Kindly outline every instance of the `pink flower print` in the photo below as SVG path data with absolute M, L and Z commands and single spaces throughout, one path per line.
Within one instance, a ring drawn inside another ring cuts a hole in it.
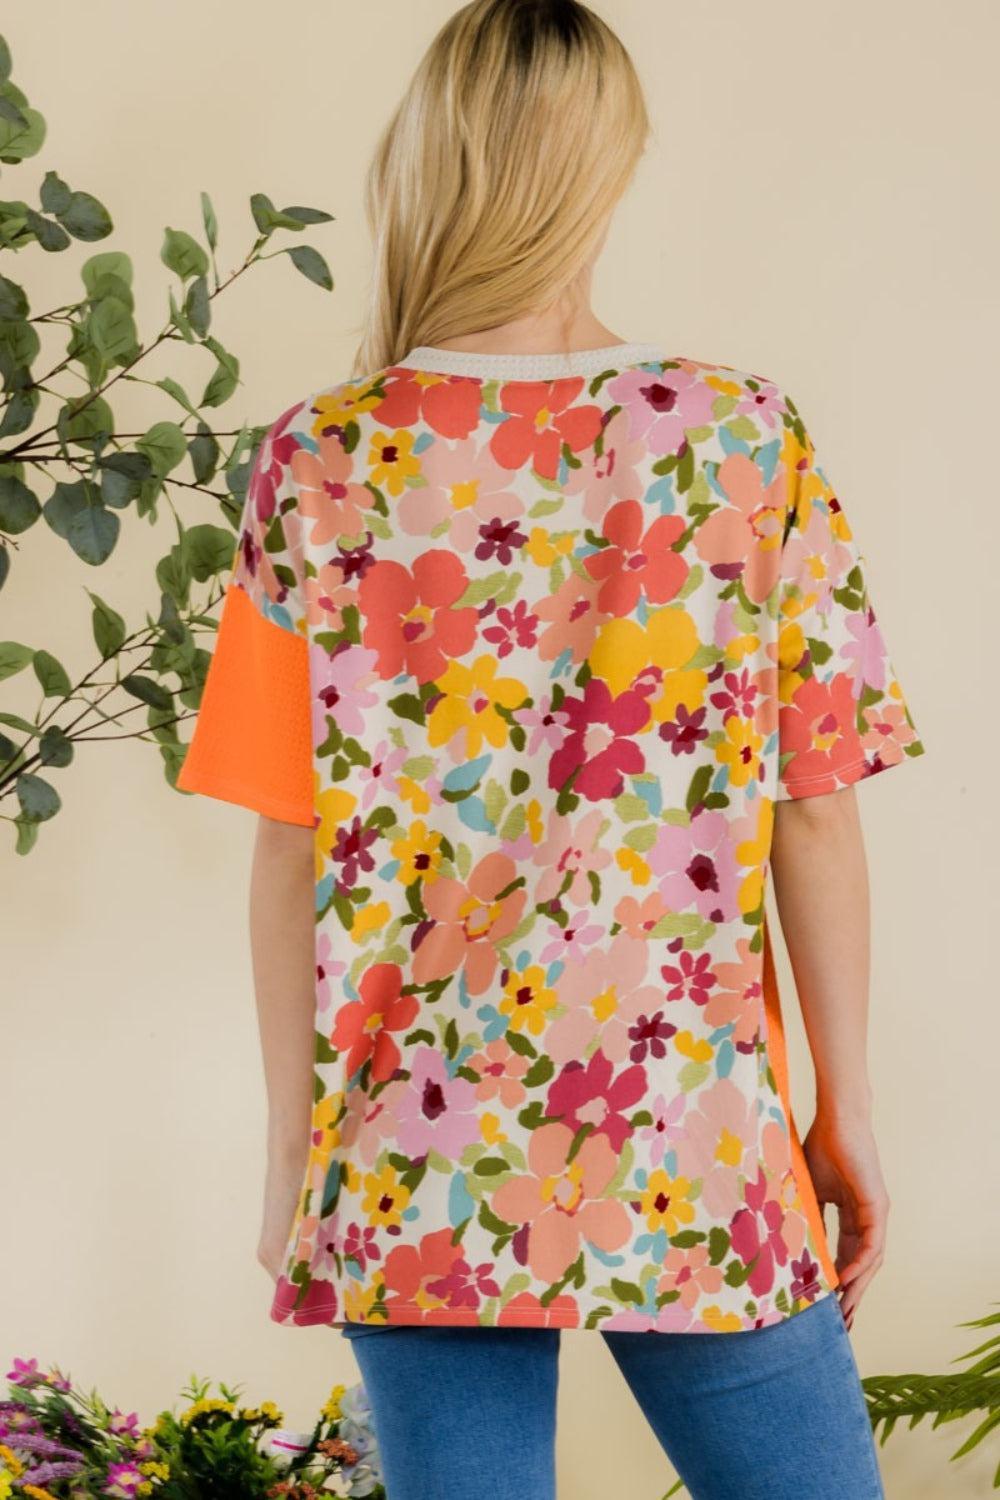
M 731 1039 L 738 1050 L 753 1051 L 763 1011 L 762 956 L 752 952 L 749 939 L 740 937 L 736 945 L 740 956 L 737 962 L 715 964 L 716 985 L 706 1005 L 704 1013 L 706 1023 L 713 1028 L 733 1024 Z
M 331 654 L 313 640 L 310 644 L 310 672 L 312 684 L 312 731 L 315 745 L 321 745 L 329 735 L 325 716 L 330 715 L 343 734 L 363 736 L 365 728 L 364 710 L 378 704 L 378 694 L 368 688 L 374 677 L 378 654 L 366 646 L 350 645 Z
M 760 468 L 746 453 L 732 452 L 719 464 L 716 480 L 729 503 L 712 512 L 694 533 L 693 544 L 699 556 L 709 565 L 714 576 L 720 579 L 740 577 L 746 594 L 755 603 L 762 603 L 776 587 L 782 565 L 781 539 L 786 510 L 787 472 L 780 465 L 771 484 L 765 487 Z
M 671 1333 L 693 1330 L 695 1321 L 690 1311 L 681 1299 L 676 1299 L 663 1305 L 655 1316 L 633 1307 L 623 1308 L 601 1322 L 601 1329 L 627 1331 Z
M 583 1056 L 596 1038 L 603 1053 L 614 1062 L 622 1062 L 629 1056 L 631 1027 L 642 1017 L 662 1012 L 662 993 L 656 986 L 644 984 L 648 961 L 648 944 L 619 932 L 606 950 L 593 952 L 582 961 L 570 963 L 557 982 L 558 1000 L 567 1008 L 549 1027 L 545 1049 L 555 1062 L 564 1063 Z
M 629 438 L 629 415 L 624 409 L 619 409 L 605 424 L 602 436 L 602 454 L 598 454 L 591 449 L 584 455 L 579 468 L 570 468 L 563 489 L 563 494 L 582 497 L 582 514 L 591 523 L 599 523 L 617 499 L 642 498 L 645 481 L 639 474 L 645 451 L 644 442 Z
M 631 1225 L 625 1206 L 616 1199 L 602 1197 L 613 1177 L 619 1162 L 605 1135 L 589 1134 L 570 1161 L 568 1157 L 575 1131 L 559 1120 L 540 1126 L 531 1133 L 528 1150 L 529 1173 L 508 1179 L 495 1191 L 490 1207 L 505 1222 L 525 1228 L 527 1232 L 515 1237 L 517 1259 L 548 1285 L 559 1279 L 579 1253 L 581 1239 L 610 1254 L 619 1249 L 630 1239 Z
M 631 737 L 649 721 L 649 704 L 642 695 L 629 689 L 614 699 L 606 683 L 593 677 L 585 685 L 582 698 L 566 698 L 562 706 L 569 716 L 568 732 L 563 744 L 550 759 L 548 783 L 552 789 L 564 788 L 573 776 L 572 790 L 592 801 L 619 796 L 624 784 L 624 776 L 638 774 L 646 768 L 643 752 Z
M 680 368 L 670 368 L 657 373 L 639 368 L 623 372 L 608 383 L 608 393 L 628 412 L 630 437 L 643 441 L 650 452 L 657 455 L 677 452 L 685 440 L 685 428 L 705 425 L 713 421 L 713 403 L 718 393 L 696 374 Z
M 550 622 L 539 638 L 538 653 L 541 660 L 550 662 L 569 650 L 573 663 L 578 664 L 587 658 L 595 642 L 599 629 L 610 617 L 596 606 L 602 583 L 598 580 L 582 578 L 572 570 L 554 593 L 548 594 L 533 605 L 534 612 L 541 621 Z
M 342 1255 L 345 1249 L 337 1228 L 338 1215 L 335 1211 L 317 1223 L 314 1244 L 309 1261 L 310 1272 L 317 1276 L 329 1275 L 334 1272 L 338 1255 Z
M 622 500 L 612 507 L 603 520 L 603 535 L 610 544 L 587 557 L 583 564 L 592 577 L 602 580 L 597 607 L 613 616 L 626 616 L 634 611 L 641 597 L 654 604 L 664 604 L 677 596 L 689 573 L 688 563 L 672 546 L 686 530 L 687 522 L 680 516 L 660 516 L 644 529 L 646 513 L 637 500 Z
M 756 376 L 758 383 L 758 390 L 744 389 L 735 409 L 737 414 L 749 416 L 763 428 L 772 429 L 777 425 L 779 434 L 782 430 L 780 420 L 781 414 L 786 408 L 778 387 L 772 383 Z
M 511 711 L 514 720 L 530 730 L 525 753 L 530 758 L 534 758 L 544 746 L 555 750 L 564 739 L 563 728 L 570 720 L 564 709 L 551 709 L 551 694 L 546 693 L 534 707 L 522 707 Z
M 752 1174 L 756 1160 L 757 1138 L 757 1100 L 750 1100 L 728 1077 L 716 1081 L 701 1091 L 696 1102 L 690 1100 L 683 1136 L 675 1143 L 679 1173 L 692 1179 L 703 1178 L 702 1201 L 712 1216 L 730 1220 L 741 1204 L 740 1183 L 743 1177 Z
M 357 778 L 362 788 L 360 800 L 362 809 L 366 809 L 379 797 L 387 797 L 398 794 L 399 789 L 396 774 L 408 758 L 409 752 L 405 746 L 391 747 L 387 740 L 381 739 L 371 751 L 371 764 L 367 766 L 358 766 L 356 770 Z
M 634 1132 L 634 1139 L 644 1144 L 647 1151 L 648 1165 L 654 1168 L 660 1165 L 666 1152 L 683 1134 L 683 1122 L 687 1105 L 686 1097 L 681 1091 L 671 1096 L 669 1102 L 664 1094 L 660 1091 L 647 1106 L 653 1117 L 651 1124 L 638 1126 Z
M 656 842 L 646 855 L 647 862 L 658 877 L 658 887 L 669 909 L 679 913 L 693 908 L 703 917 L 718 924 L 740 917 L 739 885 L 743 872 L 737 861 L 729 824 L 723 812 L 701 810 L 687 826 L 665 825 L 659 829 Z
M 754 1263 L 746 1283 L 756 1297 L 768 1292 L 774 1284 L 776 1264 L 784 1266 L 788 1259 L 788 1250 L 782 1236 L 784 1216 L 780 1204 L 767 1197 L 767 1182 L 764 1171 L 760 1168 L 755 1182 L 747 1182 L 744 1190 L 745 1206 L 737 1211 L 730 1224 L 732 1248 L 747 1267 Z
M 357 602 L 356 586 L 346 581 L 344 571 L 338 560 L 321 565 L 316 577 L 310 576 L 305 578 L 301 584 L 305 605 L 306 618 L 314 633 L 325 629 L 339 631 L 344 628 L 343 608 Z
M 660 919 L 670 910 L 659 891 L 652 891 L 640 901 L 632 895 L 622 897 L 615 907 L 615 920 L 631 936 L 647 938 Z
M 593 891 L 590 879 L 591 874 L 598 875 L 608 867 L 612 859 L 611 851 L 597 847 L 605 817 L 602 809 L 594 808 L 577 817 L 553 813 L 550 818 L 547 835 L 534 851 L 533 860 L 544 869 L 535 889 L 535 904 L 542 905 L 560 896 L 564 902 L 582 906 L 592 903 Z M 566 891 L 561 891 L 568 873 L 572 877 Z M 529 744 L 527 754 L 532 757 L 537 751 Z
M 484 1046 L 482 1050 L 467 1059 L 465 1066 L 481 1076 L 475 1088 L 477 1098 L 482 1104 L 496 1099 L 503 1109 L 512 1111 L 521 1106 L 528 1094 L 522 1080 L 530 1065 L 530 1060 L 521 1053 L 515 1052 L 503 1038 L 495 1038 Z
M 581 376 L 551 381 L 507 381 L 501 385 L 500 403 L 508 418 L 494 429 L 489 445 L 494 457 L 505 469 L 519 469 L 529 464 L 545 479 L 556 480 L 563 442 L 574 454 L 593 445 L 601 429 L 602 409 L 594 404 L 573 404 L 585 384 Z
M 318 1011 L 323 1014 L 329 1006 L 331 999 L 331 980 L 340 978 L 346 971 L 347 966 L 345 961 L 336 957 L 328 931 L 322 930 L 317 933 L 316 948 L 316 990 Z
M 671 1247 L 663 1261 L 663 1273 L 657 1284 L 657 1293 L 675 1291 L 679 1293 L 679 1301 L 685 1308 L 694 1309 L 702 1298 L 719 1292 L 723 1283 L 723 1268 L 710 1264 L 708 1247 L 702 1243 L 687 1249 Z
M 438 445 L 427 484 L 410 491 L 401 498 L 396 510 L 402 531 L 415 536 L 428 536 L 445 521 L 449 522 L 447 537 L 450 544 L 459 551 L 468 552 L 478 543 L 480 525 L 497 518 L 505 522 L 513 521 L 524 514 L 524 502 L 511 487 L 510 471 L 497 464 L 489 448 L 481 446 L 475 438 L 450 446 Z
M 446 1273 L 425 1282 L 426 1291 L 433 1296 L 440 1297 L 448 1308 L 477 1309 L 484 1298 L 500 1296 L 501 1288 L 494 1276 L 494 1262 L 488 1261 L 482 1262 L 474 1268 L 462 1255 L 454 1260 Z
M 866 687 L 881 692 L 885 689 L 889 673 L 886 644 L 873 609 L 869 607 L 851 612 L 846 621 L 848 639 L 841 645 L 839 656 L 853 665 L 853 694 L 858 698 Z
M 456 974 L 462 968 L 470 995 L 480 995 L 491 985 L 499 960 L 498 947 L 519 924 L 526 898 L 524 889 L 519 887 L 499 896 L 515 880 L 518 871 L 512 860 L 502 853 L 487 854 L 473 869 L 467 883 L 441 876 L 423 891 L 425 910 L 434 924 L 422 937 L 413 958 L 413 977 L 419 986 Z
M 341 535 L 352 537 L 366 530 L 365 512 L 371 508 L 374 498 L 370 488 L 352 479 L 354 460 L 344 447 L 339 433 L 318 437 L 316 453 L 304 447 L 297 448 L 291 458 L 291 473 L 298 489 L 297 510 L 310 525 L 305 527 L 310 546 L 323 547 Z
M 661 975 L 667 987 L 665 998 L 667 1002 L 688 1000 L 703 1007 L 707 1002 L 716 978 L 711 966 L 712 960 L 708 954 L 696 955 L 681 947 L 675 962 L 661 965 Z
M 629 1066 L 612 1079 L 614 1068 L 611 1060 L 598 1049 L 585 1063 L 575 1059 L 564 1067 L 549 1087 L 545 1113 L 560 1117 L 575 1133 L 585 1124 L 590 1124 L 593 1135 L 605 1135 L 615 1151 L 619 1152 L 632 1131 L 625 1111 L 631 1109 L 641 1098 L 646 1088 L 647 1078 L 646 1070 L 638 1065 Z
M 466 1146 L 479 1139 L 480 1131 L 476 1108 L 476 1092 L 474 1084 L 463 1076 L 449 1077 L 444 1055 L 431 1047 L 421 1046 L 415 1050 L 409 1062 L 411 1076 L 407 1090 L 401 1096 L 396 1106 L 399 1140 L 403 1150 L 413 1158 L 422 1156 L 432 1147 L 444 1156 L 457 1160 Z
M 567 921 L 564 927 L 554 921 L 547 926 L 549 941 L 539 954 L 541 964 L 549 964 L 562 960 L 581 960 L 585 958 L 588 950 L 604 936 L 605 930 L 602 926 L 587 921 L 586 914 L 581 912 Z

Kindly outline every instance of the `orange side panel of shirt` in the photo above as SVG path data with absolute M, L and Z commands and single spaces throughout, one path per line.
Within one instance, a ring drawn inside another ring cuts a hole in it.
M 281 627 L 261 614 L 243 587 L 231 581 L 226 591 L 216 642 L 191 743 L 177 780 L 178 788 L 241 804 L 278 820 L 310 827 L 314 825 L 310 693 L 307 643 L 304 637 Z

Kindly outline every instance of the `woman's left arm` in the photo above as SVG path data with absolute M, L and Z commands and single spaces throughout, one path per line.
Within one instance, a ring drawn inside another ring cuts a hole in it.
M 266 1182 L 258 1259 L 276 1280 L 279 1274 L 309 1156 L 315 1039 L 314 866 L 313 829 L 263 816 L 259 816 L 250 883 L 250 940 L 268 1109 Z

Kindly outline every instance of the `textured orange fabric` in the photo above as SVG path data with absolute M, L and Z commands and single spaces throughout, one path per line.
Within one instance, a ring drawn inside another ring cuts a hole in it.
M 178 788 L 238 803 L 278 820 L 313 827 L 311 716 L 307 639 L 265 618 L 242 587 L 230 582 L 224 600 L 214 654 L 208 672 L 194 734 L 177 780 Z
M 778 986 L 768 923 L 765 916 L 763 924 L 763 985 L 767 1031 L 767 1052 L 780 1097 L 784 1106 L 789 1128 L 792 1168 L 802 1201 L 803 1209 L 815 1238 L 817 1254 L 825 1275 L 833 1288 L 841 1283 L 830 1250 L 822 1214 L 793 1116 L 790 1097 L 786 1047 Z

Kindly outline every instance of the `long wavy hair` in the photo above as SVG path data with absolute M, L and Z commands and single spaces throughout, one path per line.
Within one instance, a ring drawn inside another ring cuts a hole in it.
M 652 133 L 640 81 L 626 48 L 600 17 L 578 0 L 474 0 L 453 14 L 435 36 L 381 136 L 365 182 L 365 207 L 373 248 L 372 283 L 351 378 L 363 377 L 403 357 L 411 348 L 490 328 L 549 307 L 589 261 Z

